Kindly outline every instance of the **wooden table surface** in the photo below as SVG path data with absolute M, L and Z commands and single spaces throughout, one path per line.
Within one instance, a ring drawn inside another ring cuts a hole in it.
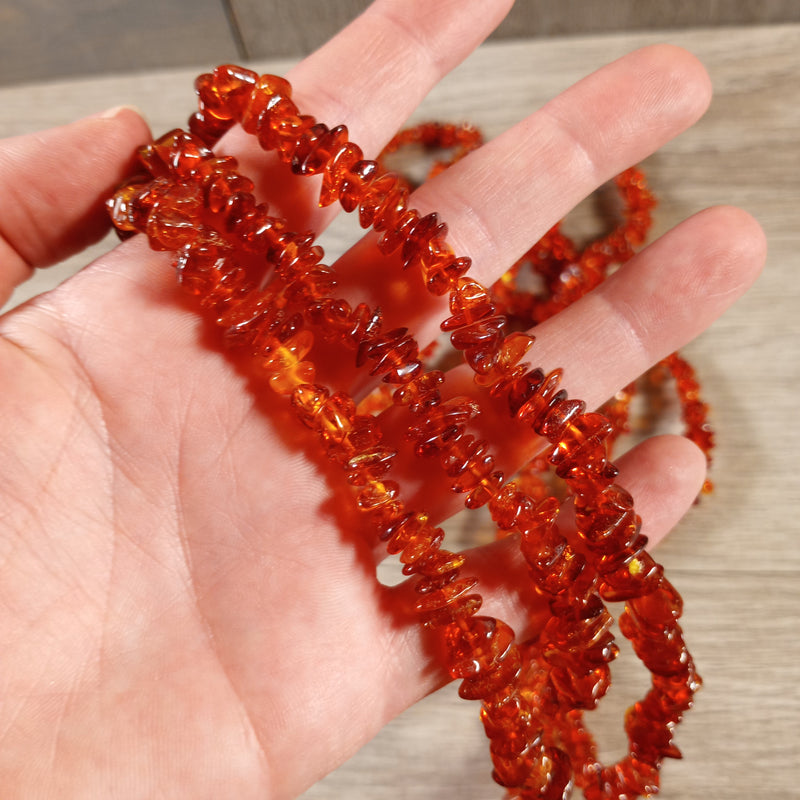
M 486 45 L 435 90 L 416 115 L 418 119 L 471 120 L 492 137 L 593 68 L 642 44 L 667 40 L 686 47 L 703 59 L 714 81 L 716 96 L 708 115 L 694 128 L 644 162 L 658 200 L 655 231 L 663 231 L 704 206 L 727 202 L 743 206 L 761 221 L 770 243 L 768 266 L 751 293 L 685 352 L 699 371 L 718 432 L 713 494 L 695 508 L 657 553 L 686 600 L 684 627 L 705 684 L 677 737 L 685 759 L 664 766 L 662 797 L 672 800 L 735 800 L 800 798 L 800 614 L 800 440 L 797 407 L 800 390 L 800 228 L 797 221 L 800 208 L 800 25 L 597 36 L 552 41 L 514 42 Z M 307 800 L 409 798 L 499 798 L 502 792 L 490 782 L 486 745 L 474 705 L 462 702 L 449 686 L 399 717 L 358 755 L 304 795 Z M 192 76 L 210 66 L 0 90 L 0 136 L 58 124 L 111 105 L 133 103 L 144 111 L 156 132 L 181 124 L 192 108 Z M 622 687 L 607 701 L 616 707 L 602 715 L 594 727 L 621 747 L 619 713 L 630 698 Z M 63 278 L 83 262 L 76 260 L 38 275 L 14 297 L 17 302 Z M 455 522 L 452 536 L 487 535 L 472 524 Z M 286 61 L 254 64 L 263 71 L 284 71 Z

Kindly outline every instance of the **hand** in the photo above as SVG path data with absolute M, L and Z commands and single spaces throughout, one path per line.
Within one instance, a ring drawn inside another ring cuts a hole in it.
M 342 478 L 318 457 L 316 444 L 275 396 L 257 396 L 175 288 L 167 258 L 136 236 L 57 289 L 0 318 L 0 559 L 1 725 L 0 770 L 6 797 L 293 797 L 358 750 L 385 722 L 445 681 L 417 624 L 404 612 L 409 586 L 385 587 L 374 576 L 382 548 L 358 522 Z M 709 79 L 692 56 L 669 46 L 635 52 L 595 73 L 415 193 L 414 207 L 437 211 L 448 223 L 455 250 L 472 256 L 476 278 L 489 283 L 585 195 L 623 168 L 642 159 L 696 120 L 709 102 Z M 570 394 L 595 405 L 702 330 L 743 292 L 764 261 L 764 239 L 754 220 L 734 208 L 702 211 L 666 234 L 584 299 L 538 328 L 534 355 L 547 369 L 562 365 Z M 289 75 L 300 108 L 331 124 L 345 123 L 364 151 L 374 156 L 433 84 L 477 45 L 498 22 L 510 3 L 382 0 Z M 149 137 L 144 124 L 132 111 L 124 111 L 0 144 L 0 295 L 36 268 L 79 250 L 104 230 L 102 200 L 127 173 L 132 149 Z M 645 443 L 620 460 L 621 483 L 634 493 L 650 540 L 661 539 L 692 502 L 703 480 L 703 458 L 682 438 L 662 437 Z M 310 183 L 279 172 L 242 132 L 233 130 L 222 143 L 296 229 L 322 230 L 332 215 L 310 203 Z M 516 602 L 525 578 L 512 538 L 471 552 L 468 571 L 482 578 L 485 609 L 520 627 L 527 618 Z M 418 462 L 397 474 L 406 495 L 443 518 L 459 503 Z M 423 341 L 435 333 L 441 312 L 413 282 L 408 304 L 391 308 Z M 352 252 L 338 263 L 346 289 L 384 306 L 390 281 L 362 272 Z M 536 445 L 497 425 L 506 465 L 513 465 Z M 348 365 L 336 363 L 325 376 L 328 383 L 349 381 Z

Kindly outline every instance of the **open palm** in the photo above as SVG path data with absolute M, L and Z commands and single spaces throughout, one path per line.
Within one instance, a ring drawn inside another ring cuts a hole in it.
M 279 398 L 258 393 L 176 290 L 167 259 L 137 237 L 116 248 L 56 290 L 0 318 L 0 676 L 0 773 L 6 797 L 292 797 L 344 760 L 396 714 L 444 680 L 403 602 L 409 587 L 386 588 L 374 576 L 380 549 L 360 527 L 339 477 L 318 457 L 311 433 L 299 427 Z M 708 79 L 691 55 L 665 47 L 639 51 L 593 75 L 415 193 L 416 208 L 441 211 L 458 251 L 471 254 L 478 279 L 491 280 L 595 186 L 648 154 L 699 117 L 708 101 Z M 540 362 L 565 366 L 571 394 L 597 404 L 657 360 L 698 334 L 744 290 L 763 262 L 763 241 L 756 223 L 736 209 L 713 209 L 691 218 L 647 249 L 594 293 L 536 330 Z M 383 0 L 289 75 L 302 108 L 331 124 L 346 122 L 354 139 L 373 155 L 398 127 L 433 83 L 471 51 L 501 18 L 500 3 L 432 4 L 422 0 Z M 131 151 L 149 135 L 134 112 L 124 110 L 0 145 L 0 290 L 7 291 L 32 267 L 45 266 L 79 249 L 104 229 L 101 200 L 125 174 Z M 702 457 L 684 440 L 663 437 L 638 447 L 622 461 L 624 483 L 635 491 L 650 539 L 661 538 L 689 505 L 703 477 Z M 236 130 L 223 143 L 297 229 L 321 229 L 331 216 L 313 207 L 307 185 L 283 175 Z M 524 574 L 509 540 L 471 554 L 470 571 L 479 576 Z M 441 517 L 453 509 L 447 493 L 418 465 L 397 475 L 403 486 Z M 424 338 L 436 332 L 435 308 L 415 286 L 407 303 L 391 311 Z M 386 282 L 358 271 L 355 257 L 339 263 L 344 285 L 376 304 L 386 300 Z M 513 624 L 524 618 L 512 605 L 515 586 L 484 592 L 488 605 Z M 506 432 L 508 464 L 534 445 Z M 326 379 L 348 382 L 347 364 L 329 364 Z

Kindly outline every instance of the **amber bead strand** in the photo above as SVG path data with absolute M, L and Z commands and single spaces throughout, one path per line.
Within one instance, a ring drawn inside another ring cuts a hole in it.
M 430 220 L 430 224 L 433 225 L 435 221 L 436 220 Z
M 299 128 L 303 126 L 301 125 L 297 125 L 299 126 L 295 126 Z M 309 124 L 309 128 L 311 127 Z M 430 282 L 429 285 L 430 287 Z
M 231 346 L 248 345 L 270 375 L 270 386 L 281 394 L 290 394 L 301 421 L 318 431 L 329 455 L 344 466 L 349 481 L 360 487 L 357 506 L 380 520 L 390 553 L 400 552 L 408 573 L 422 576 L 417 610 L 425 625 L 449 625 L 449 650 L 458 654 L 450 663 L 451 676 L 464 679 L 464 688 L 477 681 L 479 666 L 502 655 L 511 667 L 516 663 L 512 629 L 494 618 L 473 616 L 480 606 L 480 597 L 469 591 L 476 582 L 473 578 L 455 579 L 464 557 L 439 549 L 443 532 L 428 523 L 426 514 L 407 513 L 397 497 L 397 485 L 381 479 L 394 454 L 380 448 L 380 435 L 374 420 L 355 414 L 355 404 L 342 392 L 332 394 L 324 387 L 305 383 L 314 378 L 311 363 L 302 360 L 310 346 L 309 341 L 298 351 L 298 322 L 293 320 L 290 337 L 269 334 L 266 328 L 276 325 L 274 318 L 266 315 L 265 293 L 245 288 L 236 281 L 237 293 L 216 290 L 238 271 L 235 266 L 227 275 L 216 267 L 223 237 L 214 231 L 204 230 L 204 223 L 196 213 L 194 220 L 187 202 L 186 185 L 193 175 L 179 170 L 181 185 L 175 190 L 183 202 L 180 217 L 173 208 L 160 209 L 153 203 L 142 226 L 160 250 L 169 242 L 179 244 L 174 225 L 185 231 L 204 232 L 203 241 L 186 243 L 177 264 L 185 286 L 193 293 L 203 293 L 206 308 L 214 312 Z M 160 174 L 166 165 L 183 162 L 187 149 L 193 149 L 195 156 L 209 156 L 179 132 L 172 132 L 141 152 L 140 158 L 150 171 Z M 111 204 L 116 222 L 129 229 L 135 228 L 135 219 L 143 220 L 143 199 L 152 198 L 154 191 L 137 179 L 122 190 Z M 239 189 L 235 207 L 251 205 L 241 196 L 248 186 L 229 172 L 223 182 Z M 432 375 L 426 398 L 417 390 L 416 402 L 430 403 L 438 382 Z M 452 405 L 444 416 L 450 425 L 465 413 Z M 163 201 L 170 198 L 162 176 L 153 181 Z M 205 192 L 219 194 L 219 176 L 214 172 Z M 454 619 L 462 620 L 471 617 L 467 630 L 453 624 Z M 191 173 L 202 175 L 196 159 L 192 162 Z M 507 668 L 501 677 L 506 684 L 512 676 Z M 281 229 L 272 223 L 267 230 Z
M 478 690 L 474 665 L 492 661 L 494 682 L 505 684 L 519 662 L 511 641 L 513 635 L 508 626 L 486 617 L 474 617 L 466 632 L 453 625 L 447 640 L 459 656 L 451 666 L 451 675 L 465 679 L 461 694 L 468 696 Z M 479 604 L 479 597 L 467 593 L 474 583 L 472 579 L 454 581 L 457 556 L 441 553 L 433 562 L 414 569 L 428 579 L 421 587 L 424 595 L 417 606 L 428 624 L 450 623 L 454 616 L 463 619 L 474 614 Z M 302 387 L 294 399 L 302 399 L 301 407 L 307 411 L 309 402 L 314 406 L 314 415 L 324 426 L 320 432 L 330 451 L 342 440 L 342 430 L 353 424 L 353 406 L 340 394 L 332 399 L 319 387 Z M 253 303 L 245 295 L 236 302 L 226 290 L 221 297 L 216 291 L 206 296 L 206 305 L 215 304 L 217 313 L 225 309 L 217 321 L 229 326 L 235 323 L 236 333 L 234 341 L 241 341 L 246 329 L 242 322 L 252 321 Z M 407 550 L 423 555 L 420 545 L 425 539 L 425 518 L 419 515 L 411 515 L 388 529 L 390 551 L 399 542 L 408 541 Z M 160 248 L 166 241 L 177 242 L 175 232 L 170 229 L 178 224 L 180 230 L 189 230 L 184 219 L 171 210 L 164 214 L 151 207 L 145 228 L 151 235 L 162 236 L 155 242 Z M 142 152 L 142 161 L 158 173 L 159 164 L 175 162 L 175 149 L 187 144 L 179 134 L 172 133 Z M 359 506 L 366 511 L 384 505 L 387 497 L 391 497 L 393 511 L 399 512 L 393 496 L 395 488 L 381 482 L 381 492 L 359 495 Z M 457 407 L 447 409 L 446 419 L 450 425 L 464 412 Z M 183 215 L 187 213 L 185 182 L 188 176 L 183 174 L 184 183 L 178 191 L 183 200 Z M 276 353 L 287 355 L 287 346 L 276 348 L 273 343 L 273 355 L 268 360 L 274 366 Z M 184 278 L 191 261 L 184 257 L 178 261 Z M 225 183 L 243 187 L 236 177 L 227 176 Z M 503 656 L 506 669 L 498 670 L 497 656 Z M 235 206 L 248 206 L 239 192 Z M 215 174 L 211 190 L 219 193 L 218 178 Z M 204 258 L 208 257 L 208 248 L 202 245 L 198 248 Z M 403 552 L 408 565 L 414 563 L 413 555 Z M 256 295 L 255 306 L 261 307 L 263 298 Z M 433 538 L 441 537 L 441 532 L 434 529 Z M 120 193 L 130 203 L 127 190 Z M 145 191 L 145 197 L 152 196 L 153 191 Z M 483 648 L 481 653 L 475 653 L 476 646 Z M 190 230 L 197 230 L 198 219 Z M 115 208 L 120 211 L 119 196 Z M 281 383 L 272 387 L 282 390 Z M 130 185 L 140 188 L 138 181 Z
M 576 416 L 576 421 L 568 425 L 575 452 L 585 456 L 587 449 L 594 451 L 595 470 L 581 470 L 564 438 L 554 437 L 560 448 L 551 460 L 565 470 L 565 477 L 576 495 L 584 494 L 584 509 L 589 508 L 589 502 L 607 500 L 602 493 L 614 495 L 612 502 L 618 502 L 622 491 L 611 483 L 615 470 L 608 460 L 603 444 L 607 423 L 596 415 L 588 415 L 572 406 L 570 416 Z M 645 539 L 638 534 L 638 519 L 631 532 L 626 530 L 628 537 L 613 543 L 623 550 L 612 559 L 607 554 L 611 537 L 609 530 L 591 531 L 597 539 L 607 539 L 595 548 L 600 553 L 597 562 L 605 586 L 614 599 L 633 599 L 637 596 L 636 585 L 644 596 L 652 599 L 655 595 L 665 604 L 668 593 L 664 582 L 653 578 L 658 572 L 655 564 L 643 550 Z M 441 293 L 444 280 L 442 265 L 451 255 L 442 244 L 444 228 L 433 215 L 416 221 L 412 212 L 404 211 L 397 220 L 398 228 L 407 232 L 403 245 L 404 267 L 417 256 L 425 268 L 425 256 L 430 256 L 442 281 L 430 280 L 430 270 L 425 284 L 436 293 Z M 464 350 L 467 362 L 481 370 L 493 355 L 490 348 L 498 349 L 502 341 L 502 320 L 481 320 L 478 325 L 470 322 L 471 331 L 454 341 L 455 346 Z M 673 616 L 668 636 L 675 644 L 669 654 L 675 662 L 686 662 L 686 654 L 679 628 Z M 554 375 L 545 383 L 552 392 L 545 405 L 546 411 L 552 411 L 548 404 L 560 394 L 554 391 L 558 381 Z M 485 485 L 487 475 L 484 471 L 477 476 L 483 484 L 481 488 L 490 494 L 498 488 Z M 683 670 L 688 685 L 696 686 L 692 669 Z M 643 634 L 629 627 L 631 635 L 643 639 Z M 387 182 L 382 191 L 390 194 L 393 188 Z M 591 605 L 591 592 L 584 597 L 585 603 Z M 657 761 L 670 753 L 665 751 L 656 756 Z M 558 397 L 559 403 L 568 403 L 566 397 Z M 655 669 L 665 669 L 661 664 L 654 664 Z M 616 571 L 609 569 L 609 563 L 617 567 Z M 615 579 L 625 586 L 614 586 Z M 619 536 L 619 527 L 611 531 Z M 627 570 L 627 574 L 619 575 L 620 570 Z M 675 721 L 669 720 L 667 724 L 671 727 Z M 395 248 L 384 246 L 388 252 Z
M 440 244 L 440 238 L 444 236 L 444 231 L 435 216 L 431 215 L 420 225 L 413 225 L 403 246 L 403 253 L 405 257 L 405 266 L 409 265 L 416 246 L 417 252 L 424 247 L 428 254 L 433 253 L 435 265 L 438 256 L 440 266 L 443 262 L 451 264 L 455 261 L 446 248 Z M 466 457 L 470 466 L 468 477 L 476 489 L 479 481 L 484 494 L 491 494 L 491 488 L 497 489 L 502 481 L 500 473 L 488 474 L 493 462 L 487 458 L 481 459 L 483 444 L 466 453 L 460 452 L 462 460 Z M 456 338 L 457 334 L 453 335 L 454 343 L 466 351 L 467 360 L 477 365 L 486 351 L 485 342 L 486 334 L 494 338 L 501 333 L 502 324 L 493 327 L 491 323 L 481 322 L 479 326 L 474 325 L 467 335 Z M 304 159 L 300 160 L 295 152 L 291 158 L 293 166 L 302 174 L 309 172 L 308 159 L 310 154 L 306 154 Z M 444 268 L 435 273 L 441 280 L 427 280 L 428 288 L 441 294 Z M 319 126 L 311 125 L 308 130 L 313 131 L 315 136 L 323 129 Z M 479 502 L 474 499 L 474 489 L 469 498 L 477 505 L 486 501 L 487 496 Z M 387 182 L 384 190 L 388 195 L 393 191 L 394 187 Z M 490 488 L 486 484 L 491 477 L 494 485 Z M 414 216 L 410 211 L 406 219 L 414 220 Z M 282 152 L 286 157 L 289 152 L 288 148 Z M 363 200 L 361 208 L 363 224 Z M 382 244 L 387 240 L 384 236 Z M 262 135 L 258 137 L 263 142 Z
M 578 250 L 571 238 L 565 235 L 557 224 L 519 260 L 492 288 L 503 309 L 518 326 L 530 328 L 561 311 L 605 279 L 611 266 L 623 264 L 641 247 L 652 224 L 652 212 L 655 200 L 640 169 L 632 166 L 616 177 L 614 183 L 622 201 L 621 222 L 608 234 Z M 646 375 L 657 375 L 660 368 L 665 368 L 674 376 L 685 427 L 684 434 L 703 451 L 710 466 L 712 459 L 713 433 L 708 420 L 708 407 L 699 396 L 700 386 L 692 367 L 682 356 L 675 352 L 650 369 Z M 615 436 L 624 431 L 627 420 L 627 407 L 637 388 L 633 384 L 624 390 L 621 397 L 609 403 L 602 411 L 615 422 Z M 525 268 L 533 270 L 544 279 L 546 293 L 539 295 L 520 290 L 517 285 L 520 272 Z M 711 482 L 706 480 L 703 491 L 711 491 Z

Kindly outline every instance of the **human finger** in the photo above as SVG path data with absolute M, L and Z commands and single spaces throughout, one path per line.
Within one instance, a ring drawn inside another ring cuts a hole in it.
M 51 265 L 81 250 L 101 237 L 110 225 L 103 202 L 131 168 L 133 149 L 149 138 L 148 126 L 134 109 L 120 107 L 70 124 L 39 133 L 14 137 L 0 142 L 0 307 L 15 287 L 29 277 L 33 269 Z
M 560 365 L 564 371 L 563 384 L 572 396 L 584 399 L 590 407 L 596 407 L 670 353 L 683 347 L 704 331 L 750 287 L 762 269 L 766 258 L 766 241 L 759 223 L 743 210 L 733 207 L 716 207 L 697 213 L 653 242 L 597 288 L 535 328 L 536 342 L 530 354 L 546 371 Z
M 513 4 L 513 0 L 498 0 L 489 4 L 479 0 L 448 0 L 432 3 L 427 0 L 377 0 L 329 42 L 302 61 L 287 74 L 298 106 L 304 114 L 310 114 L 329 126 L 346 125 L 351 139 L 359 144 L 367 158 L 374 158 L 434 85 L 477 47 L 500 22 Z M 321 230 L 334 213 L 333 209 L 319 209 L 316 204 L 317 182 L 289 177 L 258 146 L 254 139 L 236 126 L 221 141 L 221 149 L 236 156 L 244 173 L 251 177 L 295 228 Z
M 757 222 L 740 209 L 724 207 L 704 211 L 671 230 L 618 270 L 609 280 L 554 317 L 533 329 L 537 339 L 523 360 L 547 374 L 559 368 L 564 372 L 561 384 L 572 398 L 583 400 L 592 410 L 669 354 L 681 348 L 704 330 L 749 287 L 763 266 L 765 251 L 763 234 Z M 472 370 L 463 364 L 447 372 L 447 396 L 468 396 L 484 410 L 472 423 L 474 436 L 493 443 L 494 467 L 511 476 L 545 444 L 522 420 L 513 419 L 506 404 L 475 387 Z M 459 509 L 461 498 L 450 491 L 451 481 L 439 467 L 438 459 L 418 459 L 403 435 L 409 423 L 406 411 L 392 406 L 381 416 L 387 441 L 399 452 L 393 473 L 414 507 L 425 508 L 434 520 L 444 519 Z
M 411 205 L 424 215 L 435 211 L 448 226 L 448 240 L 457 255 L 472 258 L 471 276 L 486 284 L 493 282 L 558 220 L 606 180 L 647 156 L 696 121 L 710 100 L 710 85 L 704 68 L 692 55 L 677 47 L 661 45 L 638 50 L 604 67 L 562 93 L 533 114 L 425 184 L 412 194 Z M 435 337 L 437 320 L 430 313 L 442 303 L 426 297 L 420 276 L 401 272 L 375 254 L 372 234 L 336 263 L 342 292 L 358 293 L 387 311 L 388 324 L 409 326 L 423 342 Z

